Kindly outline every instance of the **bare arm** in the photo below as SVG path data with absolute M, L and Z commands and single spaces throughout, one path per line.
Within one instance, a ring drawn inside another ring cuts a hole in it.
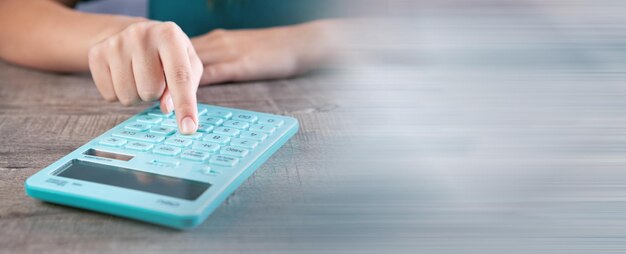
M 92 46 L 114 34 L 118 33 L 129 25 L 143 20 L 144 19 L 121 16 L 92 14 L 77 12 L 64 5 L 74 5 L 76 1 L 61 0 L 57 2 L 49 0 L 0 0 L 0 58 L 13 63 L 33 68 L 56 71 L 89 71 L 88 58 L 88 51 Z
M 75 0 L 0 0 L 0 58 L 13 63 L 39 69 L 58 71 L 91 71 L 96 86 L 105 99 L 112 101 L 119 101 L 125 105 L 132 105 L 144 101 L 153 101 L 160 100 L 163 112 L 169 112 L 175 109 L 180 131 L 186 134 L 194 133 L 197 128 L 197 115 L 196 92 L 202 72 L 202 65 L 189 39 L 177 25 L 171 22 L 159 22 L 138 18 L 119 16 L 90 14 L 74 11 L 66 6 L 75 4 Z

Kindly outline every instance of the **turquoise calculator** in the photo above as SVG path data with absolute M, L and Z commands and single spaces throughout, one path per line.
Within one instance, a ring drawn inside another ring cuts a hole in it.
M 175 113 L 163 114 L 157 104 L 123 122 L 28 178 L 25 184 L 26 193 L 35 198 L 50 202 L 102 212 L 180 229 L 192 228 L 200 224 L 244 181 L 263 163 L 295 134 L 299 127 L 298 121 L 290 117 L 198 104 L 199 124 L 198 132 L 192 135 L 178 134 Z

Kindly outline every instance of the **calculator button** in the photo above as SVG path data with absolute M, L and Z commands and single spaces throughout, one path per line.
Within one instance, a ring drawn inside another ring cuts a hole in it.
M 211 157 L 211 159 L 209 161 L 210 164 L 214 164 L 224 166 L 233 166 L 239 161 L 237 160 L 239 159 L 228 156 L 222 155 L 218 155 Z
M 147 124 L 141 123 L 133 123 L 135 124 L 130 124 L 125 126 L 125 130 L 126 129 L 137 131 L 144 131 L 150 129 L 151 126 Z
M 232 115 L 232 113 L 228 111 L 218 110 L 208 110 L 206 114 L 206 115 L 215 116 L 225 119 L 230 119 Z
M 248 114 L 238 114 L 233 117 L 233 120 L 239 120 L 248 122 L 253 123 L 257 120 L 258 117 L 254 115 Z
M 192 148 L 198 150 L 200 150 L 212 153 L 216 152 L 220 147 L 221 146 L 215 143 L 207 142 L 195 141 L 192 147 Z
M 111 137 L 103 139 L 98 142 L 103 145 L 112 146 L 116 147 L 124 145 L 126 142 L 127 144 L 127 140 L 119 138 Z
M 174 119 L 166 119 L 162 121 L 161 125 L 169 127 L 177 127 L 178 125 L 177 126 L 177 121 Z
M 166 139 L 164 143 L 168 145 L 172 145 L 182 147 L 186 147 L 192 144 L 192 140 L 184 138 L 173 137 L 169 137 L 171 138 Z
M 150 132 L 153 133 L 165 135 L 170 135 L 176 131 L 177 130 L 173 127 L 161 126 L 155 126 L 150 129 Z
M 198 116 L 202 116 L 206 114 L 207 113 L 207 109 L 205 108 L 198 108 Z
M 206 160 L 209 156 L 209 153 L 207 152 L 202 151 L 198 150 L 186 150 L 181 154 L 181 158 L 185 159 L 198 161 L 202 161 Z
M 216 176 L 220 174 L 220 172 L 215 170 L 208 166 L 204 167 L 201 171 L 202 174 L 213 176 Z
M 235 138 L 231 141 L 230 145 L 235 146 L 237 146 L 251 149 L 255 148 L 258 144 L 258 142 L 254 140 L 250 139 L 240 138 Z
M 162 121 L 162 118 L 148 115 L 141 115 L 143 116 L 139 116 L 137 119 L 138 122 L 150 124 L 156 124 Z
M 245 132 L 242 132 L 240 137 L 242 138 L 246 138 L 251 139 L 262 141 L 266 139 L 267 138 L 267 134 L 259 132 L 243 131 Z
M 204 117 L 200 117 L 199 120 L 200 123 L 205 123 L 213 125 L 218 126 L 224 122 L 224 120 L 218 117 L 212 116 L 206 116 Z
M 173 111 L 169 112 L 168 114 L 164 114 L 161 110 L 160 108 L 156 108 L 147 112 L 148 115 L 158 117 L 165 118 L 171 116 L 173 113 Z
M 229 121 L 225 121 L 222 126 L 226 127 L 239 129 L 243 130 L 247 129 L 250 125 L 249 123 L 243 121 L 239 121 L 227 120 Z
M 246 149 L 236 147 L 229 146 L 222 148 L 220 151 L 221 154 L 228 155 L 236 157 L 245 157 L 248 153 L 249 151 Z
M 146 151 L 153 147 L 153 144 L 142 142 L 137 141 L 133 141 L 133 142 L 128 143 L 125 147 L 129 149 L 141 151 Z
M 133 138 L 133 139 L 142 134 L 139 132 L 134 131 L 130 131 L 124 130 L 126 131 L 122 131 L 111 134 L 114 136 L 128 138 Z
M 173 146 L 157 145 L 152 151 L 157 154 L 172 156 L 174 156 L 180 153 L 181 152 L 181 148 L 175 147 Z
M 217 127 L 213 132 L 213 133 L 225 135 L 233 137 L 238 135 L 240 132 L 240 130 L 232 128 L 221 127 Z
M 113 136 L 124 138 L 126 138 L 136 140 L 150 142 L 160 142 L 166 137 L 164 136 L 159 134 L 145 133 L 140 133 L 142 132 L 124 130 L 116 133 L 113 133 Z
M 255 124 L 250 127 L 250 131 L 256 131 L 261 132 L 270 133 L 270 134 L 276 130 L 276 129 L 274 126 L 262 124 Z
M 230 137 L 223 135 L 215 134 L 211 134 L 204 137 L 203 140 L 204 141 L 212 142 L 220 144 L 225 144 L 229 142 L 230 141 Z
M 191 139 L 195 140 L 199 139 L 204 135 L 201 133 L 197 132 L 193 134 L 189 135 L 183 134 L 179 132 L 177 132 L 174 136 L 174 137 L 181 138 Z
M 210 124 L 201 122 L 198 125 L 197 131 L 207 133 L 214 129 L 214 126 Z
M 146 133 L 141 135 L 140 135 L 135 139 L 142 141 L 150 142 L 154 142 L 154 143 L 163 141 L 165 138 L 165 136 L 158 134 Z
M 276 127 L 279 127 L 283 125 L 284 123 L 284 121 L 280 119 L 276 118 L 266 117 L 260 117 L 258 123 L 259 124 L 263 124 L 272 125 Z
M 156 159 L 148 162 L 146 163 L 153 165 L 163 167 L 175 167 L 179 165 L 179 162 L 177 161 L 170 161 L 156 160 Z

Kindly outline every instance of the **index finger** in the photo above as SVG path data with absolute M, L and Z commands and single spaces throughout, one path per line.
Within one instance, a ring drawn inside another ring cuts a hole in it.
M 184 134 L 193 134 L 197 129 L 197 124 L 198 120 L 197 113 L 197 103 L 196 94 L 199 81 L 195 81 L 188 51 L 189 44 L 179 35 L 169 38 L 173 40 L 162 40 L 165 42 L 162 47 L 159 47 L 159 52 L 164 71 L 167 87 L 171 95 L 174 105 L 177 120 L 180 132 Z

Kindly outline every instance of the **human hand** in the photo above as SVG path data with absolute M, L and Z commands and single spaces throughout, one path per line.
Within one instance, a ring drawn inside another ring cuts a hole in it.
M 108 101 L 120 101 L 124 106 L 133 105 L 142 101 L 151 101 L 160 100 L 161 109 L 166 113 L 170 112 L 175 109 L 180 132 L 184 134 L 192 134 L 196 131 L 198 119 L 196 95 L 197 89 L 203 70 L 202 64 L 186 34 L 174 23 L 170 22 L 143 21 L 130 25 L 120 32 L 113 35 L 91 47 L 89 51 L 89 67 L 97 87 L 102 96 Z
M 192 39 L 192 43 L 204 66 L 204 71 L 200 81 L 201 85 L 238 81 L 245 81 L 284 78 L 303 73 L 313 68 L 326 58 L 330 53 L 329 22 L 313 22 L 300 25 L 265 29 L 245 30 L 217 30 Z

